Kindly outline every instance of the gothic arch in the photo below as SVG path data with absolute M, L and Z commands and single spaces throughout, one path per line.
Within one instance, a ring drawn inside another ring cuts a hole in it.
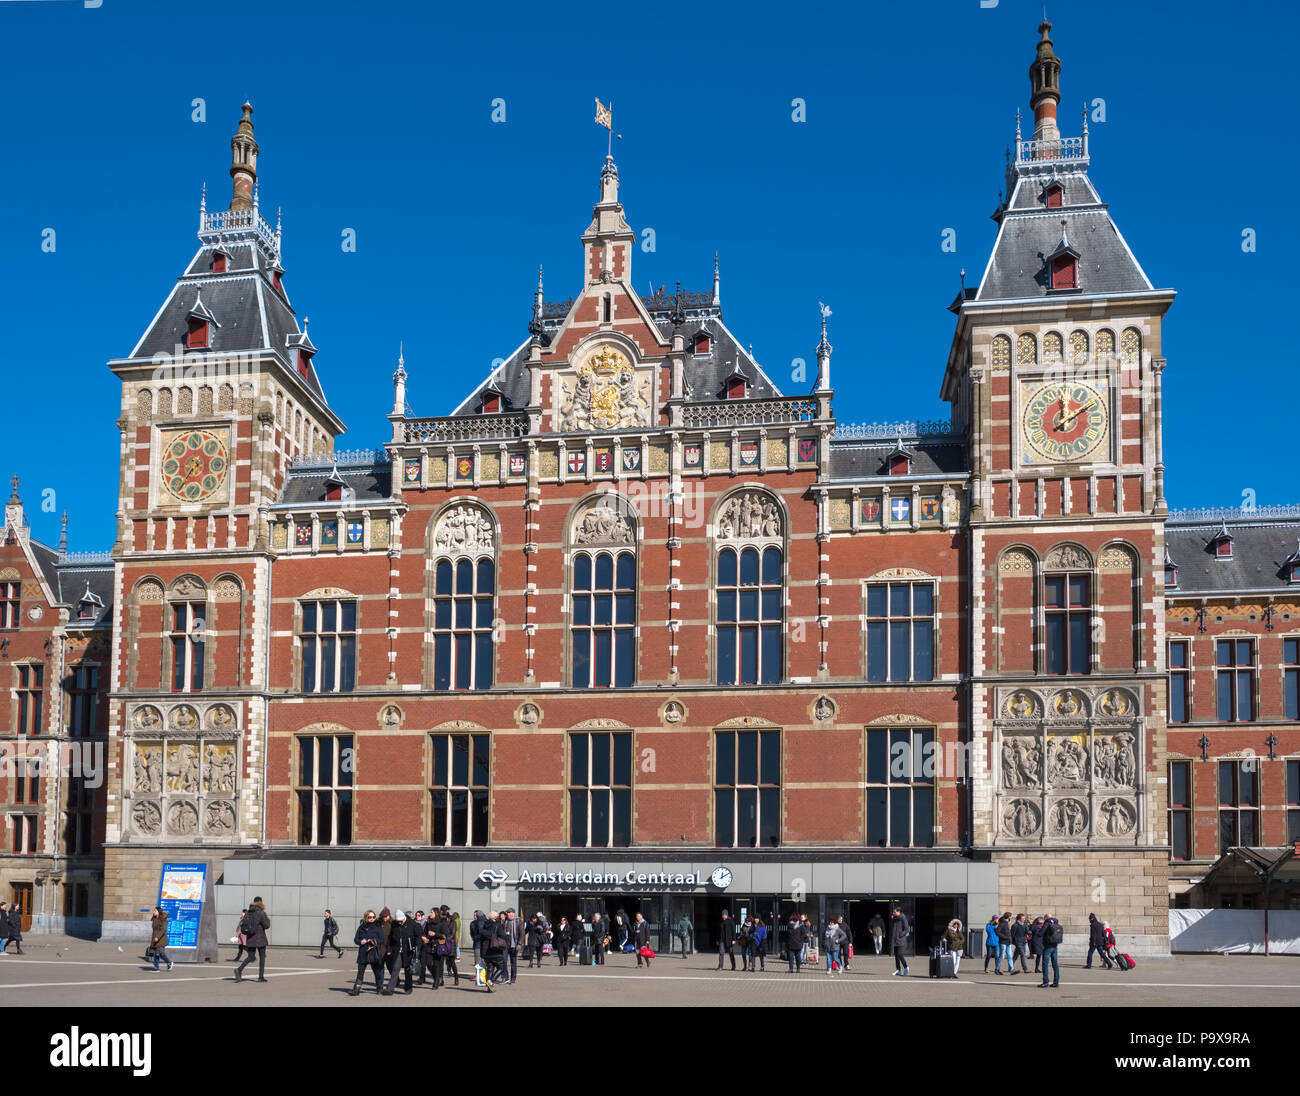
M 635 551 L 639 547 L 641 523 L 638 510 L 630 499 L 615 490 L 602 490 L 589 493 L 578 500 L 570 507 L 564 523 L 564 544 L 567 552 L 590 546 L 628 547 Z

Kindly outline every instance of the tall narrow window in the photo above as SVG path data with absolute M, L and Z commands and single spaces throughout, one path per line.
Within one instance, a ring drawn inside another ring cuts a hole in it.
M 64 814 L 64 831 L 65 851 L 68 856 L 89 855 L 93 850 L 93 826 L 95 789 L 89 786 L 84 777 L 69 777 L 67 808 Z
M 495 563 L 489 556 L 476 559 L 463 556 L 457 559 L 439 558 L 435 565 L 434 600 L 434 687 L 440 690 L 483 690 L 492 688 L 493 652 L 492 633 L 494 617 Z
M 487 846 L 489 830 L 489 736 L 485 734 L 435 734 L 431 736 L 432 758 L 431 807 L 432 830 L 431 843 L 435 846 Z
M 571 845 L 578 847 L 627 847 L 631 845 L 632 734 L 628 733 L 578 733 L 570 735 L 570 776 L 569 785 Z
M 782 679 L 782 619 L 783 557 L 780 547 L 770 546 L 762 549 L 747 547 L 738 551 L 725 547 L 718 555 L 717 588 L 717 644 L 719 684 L 775 684 Z
M 1189 860 L 1192 856 L 1192 804 L 1191 761 L 1176 761 L 1169 764 L 1170 805 L 1169 814 L 1171 860 Z
M 1286 806 L 1287 810 L 1286 833 L 1286 841 L 1288 845 L 1300 840 L 1300 760 L 1287 760 L 1286 765 Z
M 869 681 L 927 681 L 933 679 L 934 621 L 934 588 L 932 583 L 893 583 L 867 585 L 867 677 Z
M 43 679 L 44 667 L 28 664 L 17 667 L 18 685 L 17 689 L 18 711 L 18 720 L 17 733 L 21 735 L 37 735 L 41 733 L 42 727 L 43 692 Z
M 1254 719 L 1254 688 L 1255 660 L 1252 640 L 1218 640 L 1216 644 L 1216 719 L 1221 722 L 1249 721 Z
M 40 797 L 40 769 L 41 759 L 34 757 L 19 757 L 14 759 L 12 769 L 12 802 L 19 805 L 38 805 Z
M 1218 766 L 1220 854 L 1236 846 L 1257 846 L 1259 842 L 1259 762 L 1255 760 L 1241 761 L 1221 761 Z
M 717 847 L 776 847 L 780 844 L 781 746 L 779 730 L 760 731 L 718 731 L 715 736 L 715 838 Z
M 97 730 L 98 668 L 94 667 L 77 666 L 68 679 L 69 720 L 69 733 L 75 737 L 85 737 L 95 734 Z
M 1300 720 L 1300 639 L 1283 639 L 1284 681 L 1284 715 L 1287 720 Z
M 573 557 L 572 619 L 571 623 L 573 686 L 577 688 L 598 687 L 630 687 L 635 681 L 636 563 L 633 551 L 620 552 L 578 553 Z
M 334 736 L 303 736 L 298 738 L 298 841 L 299 845 L 341 846 L 350 844 L 353 830 L 353 737 L 349 735 Z
M 14 814 L 9 816 L 11 831 L 11 851 L 16 854 L 33 854 L 37 853 L 39 816 L 35 814 Z
M 1045 609 L 1045 664 L 1047 673 L 1057 675 L 1089 673 L 1089 629 L 1090 607 L 1089 589 L 1090 581 L 1088 574 L 1068 573 L 1047 576 L 1044 581 Z
M 867 772 L 866 802 L 867 844 L 876 847 L 927 847 L 934 845 L 935 774 L 936 764 L 933 729 L 880 729 L 868 728 L 866 748 Z
M 189 692 L 200 691 L 204 684 L 205 625 L 204 602 L 172 603 L 172 625 L 171 638 L 173 665 L 172 690 L 178 692 Z
M 1188 640 L 1171 640 L 1168 647 L 1169 657 L 1169 723 L 1185 723 L 1189 721 L 1190 679 L 1190 669 L 1188 661 Z
M 0 630 L 8 630 L 17 629 L 20 625 L 21 593 L 21 584 L 16 582 L 5 582 L 0 584 Z
M 302 602 L 302 630 L 300 638 L 302 653 L 302 691 L 307 692 L 350 692 L 355 688 L 357 624 L 357 603 L 353 601 L 320 600 Z

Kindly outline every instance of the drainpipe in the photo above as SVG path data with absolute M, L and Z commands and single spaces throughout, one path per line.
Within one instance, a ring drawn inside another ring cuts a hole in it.
M 273 560 L 268 552 L 267 561 L 265 643 L 263 677 L 264 719 L 263 765 L 262 772 L 259 846 L 265 848 L 266 838 L 267 777 L 269 746 L 269 702 L 270 682 L 269 671 L 271 662 L 273 566 Z

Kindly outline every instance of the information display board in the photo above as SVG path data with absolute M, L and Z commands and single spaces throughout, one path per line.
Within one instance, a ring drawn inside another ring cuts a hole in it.
M 169 948 L 197 948 L 200 922 L 206 890 L 207 865 L 202 863 L 163 863 L 158 906 L 168 914 Z

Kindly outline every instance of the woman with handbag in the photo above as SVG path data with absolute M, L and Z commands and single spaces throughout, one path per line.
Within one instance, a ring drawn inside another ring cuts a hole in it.
M 457 923 L 454 918 L 444 916 L 439 923 L 439 930 L 440 938 L 436 946 L 441 960 L 438 981 L 439 986 L 444 984 L 444 971 L 449 970 L 453 977 L 455 987 L 459 986 L 459 975 L 457 965 L 458 948 L 456 934 Z
M 643 961 L 647 970 L 655 954 L 650 945 L 650 934 L 649 925 L 639 911 L 632 926 L 632 942 L 636 950 L 637 966 L 641 968 Z
M 376 919 L 374 910 L 367 910 L 354 936 L 354 944 L 358 946 L 357 973 L 354 985 L 348 992 L 349 996 L 359 996 L 367 967 L 373 970 L 375 983 L 376 995 L 381 994 L 383 987 L 382 965 L 384 942 L 383 931 Z
M 160 960 L 166 961 L 168 973 L 172 970 L 174 964 L 165 952 L 168 945 L 168 914 L 159 907 L 155 907 L 151 920 L 151 940 L 150 947 L 153 963 L 153 972 L 157 973 L 160 969 Z

